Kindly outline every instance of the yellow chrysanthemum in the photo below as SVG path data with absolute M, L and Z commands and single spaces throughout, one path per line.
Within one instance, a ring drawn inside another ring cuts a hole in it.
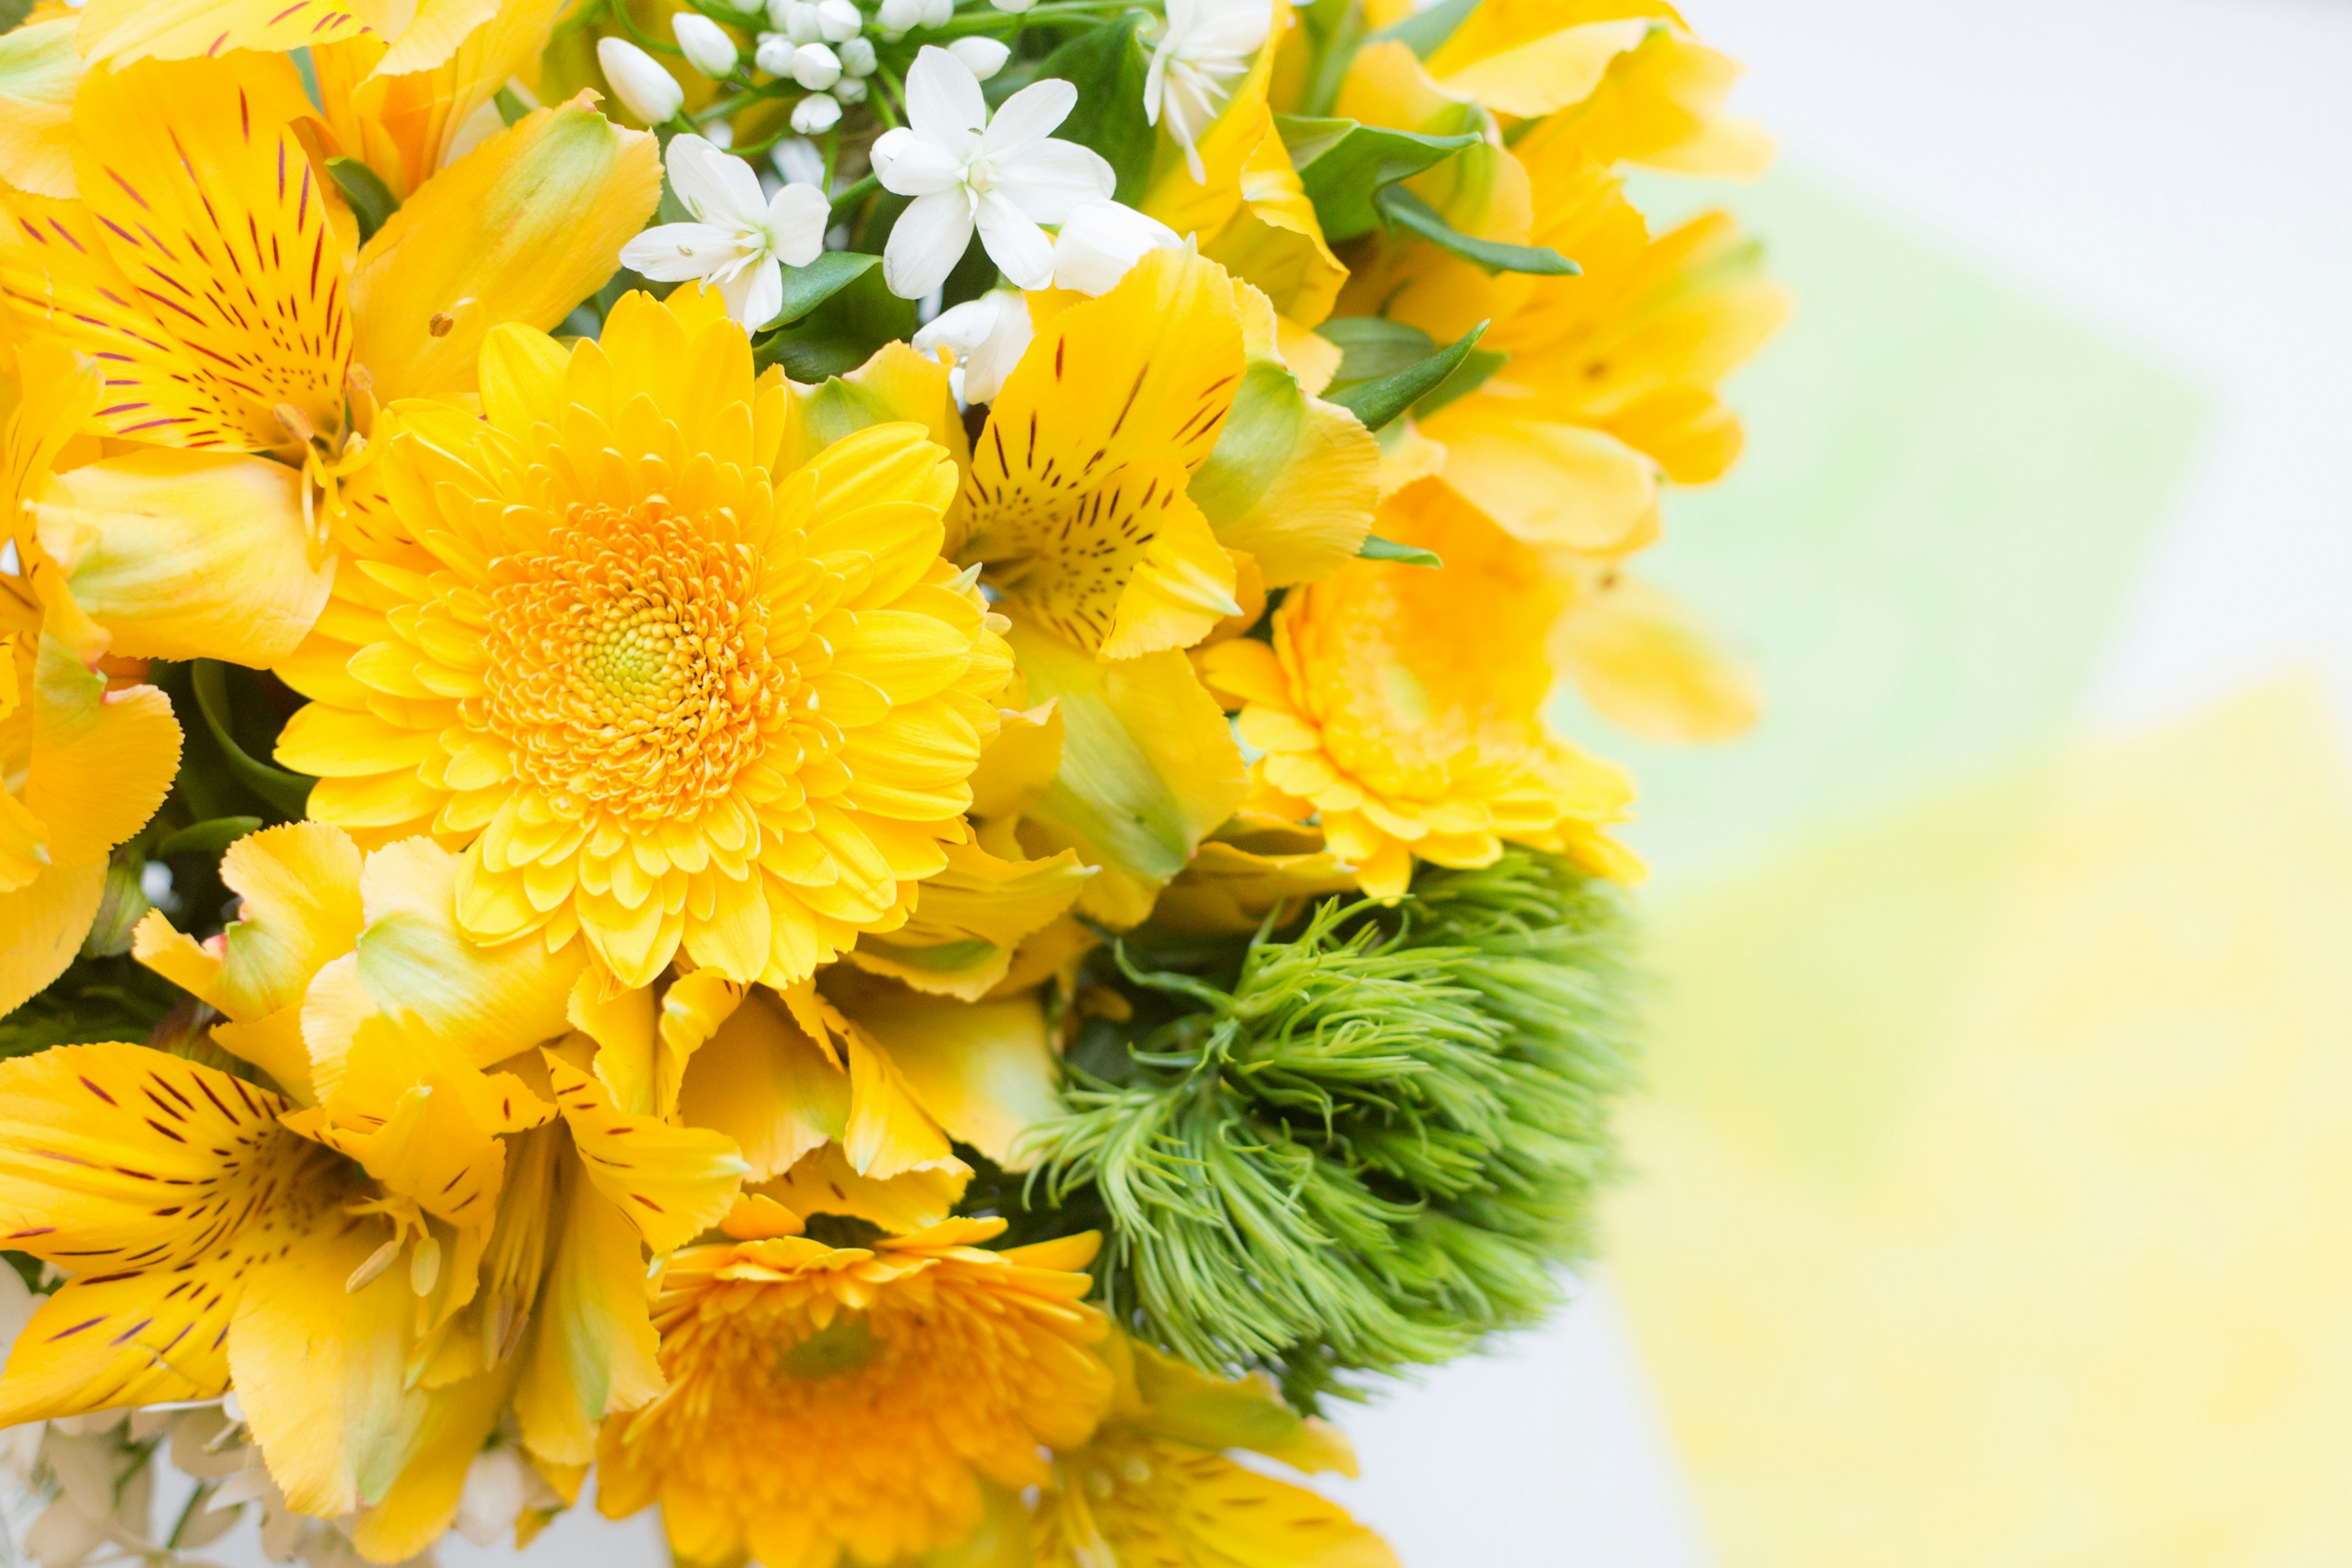
M 997 1253 L 978 1246 L 1004 1229 L 1003 1220 L 958 1220 L 865 1247 L 834 1247 L 799 1235 L 774 1235 L 795 1222 L 772 1205 L 745 1205 L 730 1221 L 740 1240 L 683 1250 L 669 1260 L 655 1310 L 670 1390 L 656 1402 L 607 1428 L 599 1466 L 599 1507 L 617 1518 L 658 1500 L 674 1551 L 684 1560 L 707 1564 L 755 1558 L 767 1568 L 832 1568 L 845 1559 L 877 1565 L 956 1543 L 982 1523 L 984 1482 L 1017 1489 L 1051 1479 L 1040 1446 L 1073 1448 L 1087 1440 L 1110 1401 L 1111 1374 L 1091 1347 L 1108 1331 L 1101 1315 L 1083 1304 L 1096 1238 L 1091 1234 Z
M 287 765 L 320 775 L 310 810 L 373 840 L 426 830 L 467 847 L 458 891 L 462 922 L 483 942 L 536 931 L 556 951 L 580 934 L 623 985 L 648 984 L 679 951 L 740 982 L 798 983 L 868 932 L 903 925 L 918 882 L 946 866 L 945 844 L 965 840 L 970 773 L 996 719 L 1011 658 L 976 587 L 939 556 L 956 468 L 918 425 L 879 425 L 844 438 L 791 473 L 778 471 L 796 405 L 778 376 L 754 385 L 748 342 L 713 293 L 685 289 L 665 304 L 636 295 L 616 304 L 599 342 L 571 348 L 519 326 L 495 331 L 482 357 L 483 418 L 460 408 L 406 405 L 382 468 L 401 537 L 365 546 L 311 641 L 280 673 L 315 700 L 288 722 L 277 753 Z
M 1244 1448 L 1308 1472 L 1358 1473 L 1351 1447 L 1334 1427 L 1293 1413 L 1263 1374 L 1234 1382 L 1215 1378 L 1115 1335 L 1104 1346 L 1117 1380 L 1113 1413 L 1086 1447 L 1056 1456 L 1055 1484 L 1041 1494 L 1036 1511 L 1035 1562 L 1039 1568 L 1396 1568 L 1397 1557 L 1378 1536 L 1322 1496 L 1238 1464 L 1224 1450 Z
M 60 489 L 52 468 L 100 395 L 96 367 L 56 344 L 37 344 L 23 350 L 1 390 L 12 402 L 0 439 L 0 500 L 19 570 L 0 574 L 0 1015 L 16 1008 L 62 972 L 80 945 L 100 902 L 110 851 L 138 831 L 161 805 L 176 772 L 183 736 L 164 695 L 136 678 L 143 660 L 101 662 L 115 639 L 75 599 L 70 581 L 43 547 L 36 525 L 40 510 Z
M 1354 866 L 1364 890 L 1386 898 L 1405 890 L 1413 858 L 1464 868 L 1492 863 L 1505 840 L 1567 852 L 1598 872 L 1629 876 L 1635 865 L 1602 831 L 1625 815 L 1632 793 L 1624 774 L 1570 748 L 1544 730 L 1540 714 L 1553 678 L 1543 656 L 1546 636 L 1563 605 L 1560 585 L 1538 558 L 1433 480 L 1409 487 L 1381 513 L 1381 535 L 1439 553 L 1441 571 L 1360 562 L 1288 597 L 1274 617 L 1272 646 L 1246 639 L 1220 644 L 1200 656 L 1206 679 L 1240 706 L 1237 732 L 1264 754 L 1252 765 L 1261 807 L 1297 820 L 1318 813 L 1328 847 Z

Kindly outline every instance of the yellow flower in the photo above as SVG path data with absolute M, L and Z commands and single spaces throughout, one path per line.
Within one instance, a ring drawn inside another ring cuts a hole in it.
M 55 1051 L 0 1088 L 0 1111 L 114 1149 L 144 1148 L 205 1167 L 194 1181 L 260 1183 L 288 1196 L 286 1218 L 257 1206 L 205 1243 L 224 1242 L 214 1306 L 228 1327 L 226 1370 L 209 1362 L 182 1367 L 187 1388 L 139 1398 L 203 1398 L 233 1379 L 272 1475 L 296 1510 L 327 1518 L 363 1510 L 354 1538 L 371 1558 L 396 1562 L 431 1544 L 455 1512 L 467 1460 L 511 1406 L 525 1449 L 551 1477 L 571 1479 L 592 1459 L 602 1418 L 650 1399 L 662 1387 L 643 1281 L 646 1255 L 679 1247 L 729 1209 L 745 1164 L 726 1136 L 624 1108 L 588 1067 L 594 1047 L 567 1022 L 588 994 L 582 955 L 550 955 L 535 940 L 487 948 L 467 942 L 454 922 L 457 857 L 425 839 L 400 842 L 364 856 L 335 827 L 306 822 L 249 835 L 223 858 L 222 879 L 241 897 L 240 915 L 218 939 L 198 945 L 152 913 L 136 932 L 135 955 L 227 1016 L 213 1040 L 270 1075 L 282 1095 L 210 1074 L 189 1097 L 257 1107 L 256 1125 L 207 1142 L 208 1156 L 160 1142 L 176 1129 L 120 1120 L 79 1100 Z M 110 1400 L 89 1356 L 103 1342 L 96 1331 L 51 1356 L 11 1363 L 0 1383 L 0 1410 L 63 1415 Z M 18 1140 L 21 1160 L 0 1168 L 0 1221 L 66 1212 L 91 1182 Z M 100 1065 L 137 1084 L 188 1065 L 142 1047 L 111 1047 Z M 77 1279 L 119 1292 L 121 1322 L 176 1281 L 151 1272 L 117 1280 Z M 129 1342 L 152 1346 L 178 1330 L 174 1306 Z M 180 1215 L 150 1215 L 145 1237 L 177 1236 Z M 96 1275 L 60 1240 L 58 1261 Z M 145 1115 L 154 1100 L 112 1097 Z
M 424 70 L 442 63 L 466 37 L 500 10 L 497 0 L 91 0 L 84 9 L 77 44 L 92 64 L 216 56 L 236 51 L 279 51 L 333 45 L 349 39 L 372 38 L 391 46 L 383 68 L 388 73 Z
M 879 425 L 839 441 L 789 474 L 775 467 L 796 406 L 777 376 L 753 385 L 748 342 L 714 293 L 691 289 L 663 304 L 635 295 L 614 307 L 601 341 L 571 348 L 520 326 L 498 329 L 483 353 L 484 418 L 455 406 L 406 405 L 382 467 L 401 531 L 339 578 L 335 605 L 282 676 L 316 700 L 291 718 L 278 743 L 280 762 L 320 777 L 310 813 L 375 840 L 427 830 L 467 848 L 458 906 L 467 931 L 488 942 L 537 931 L 551 952 L 580 936 L 625 987 L 650 984 L 680 951 L 737 981 L 792 985 L 870 932 L 904 924 L 916 884 L 947 864 L 943 845 L 963 840 L 971 774 L 1011 664 L 977 588 L 938 556 L 955 468 L 918 426 Z
M 0 1015 L 11 1011 L 61 973 L 80 945 L 100 904 L 110 851 L 139 830 L 162 803 L 176 772 L 182 736 L 163 693 L 122 673 L 142 664 L 100 666 L 114 637 L 90 618 L 37 539 L 34 512 L 60 488 L 52 469 L 100 393 L 96 367 L 52 343 L 22 350 L 0 440 L 0 497 L 19 570 L 0 575 Z
M 1409 487 L 1381 512 L 1381 535 L 1437 552 L 1445 563 L 1441 571 L 1360 562 L 1288 597 L 1275 616 L 1272 645 L 1244 639 L 1220 644 L 1200 656 L 1205 678 L 1240 706 L 1237 733 L 1264 754 L 1252 767 L 1260 807 L 1297 821 L 1318 812 L 1328 847 L 1354 866 L 1365 891 L 1388 898 L 1406 889 L 1413 858 L 1456 868 L 1491 864 L 1506 840 L 1565 852 L 1598 873 L 1630 877 L 1636 865 L 1602 830 L 1624 816 L 1632 795 L 1624 775 L 1548 734 L 1539 717 L 1552 680 L 1542 649 L 1562 605 L 1561 587 L 1538 557 L 1432 480 Z
M 1354 1456 L 1344 1436 L 1319 1420 L 1303 1419 L 1288 1409 L 1263 1374 L 1224 1382 L 1116 1334 L 1104 1346 L 1118 1382 L 1112 1412 L 1090 1444 L 1055 1458 L 1055 1482 L 1038 1500 L 1034 1561 L 1039 1568 L 1087 1568 L 1103 1563 L 1223 1568 L 1396 1568 L 1397 1557 L 1380 1538 L 1336 1505 L 1306 1489 L 1259 1473 L 1225 1457 L 1225 1449 L 1246 1449 L 1304 1470 L 1357 1474 Z
M 673 1549 L 683 1561 L 717 1563 L 753 1556 L 767 1568 L 833 1568 L 845 1559 L 877 1565 L 957 1543 L 982 1522 L 985 1482 L 1015 1489 L 1050 1480 L 1039 1447 L 1076 1447 L 1090 1436 L 1112 1393 L 1109 1371 L 1089 1348 L 1107 1332 L 1101 1315 L 1083 1304 L 1096 1238 L 1091 1234 L 996 1253 L 978 1246 L 1003 1230 L 1003 1220 L 954 1220 L 925 1231 L 840 1248 L 787 1233 L 798 1222 L 771 1206 L 745 1205 L 728 1223 L 740 1240 L 678 1252 L 665 1271 L 655 1311 L 670 1391 L 643 1410 L 608 1426 L 600 1458 L 599 1507 L 616 1519 L 658 1500 Z
M 1574 583 L 1570 605 L 1552 628 L 1549 646 L 1552 661 L 1599 714 L 1641 739 L 1667 744 L 1727 739 L 1752 725 L 1762 706 L 1759 680 L 1685 605 L 1625 574 L 1612 562 L 1561 559 Z
M 198 572 L 184 557 L 122 552 L 114 574 L 205 621 L 206 638 L 152 650 L 164 657 L 215 657 L 261 666 L 286 657 L 318 611 L 326 576 L 320 504 L 341 533 L 345 508 L 381 512 L 363 475 L 376 399 L 470 391 L 482 333 L 502 321 L 550 327 L 611 273 L 620 245 L 654 206 L 660 180 L 653 138 L 618 130 L 583 104 L 540 111 L 492 137 L 418 190 L 362 247 L 341 197 L 304 150 L 313 111 L 289 59 L 240 49 L 217 59 L 158 59 L 83 74 L 72 107 L 71 152 L 78 200 L 7 193 L 8 244 L 0 245 L 0 284 L 18 331 L 88 353 L 105 368 L 105 393 L 90 427 L 149 448 L 89 466 L 72 481 L 90 527 L 148 527 L 158 515 L 232 529 L 246 555 Z

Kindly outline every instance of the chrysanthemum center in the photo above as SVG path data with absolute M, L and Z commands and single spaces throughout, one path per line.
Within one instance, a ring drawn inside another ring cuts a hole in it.
M 770 646 L 767 607 L 758 593 L 758 565 L 728 512 L 682 517 L 656 497 L 631 509 L 580 505 L 542 550 L 502 557 L 491 563 L 490 655 L 480 720 L 512 746 L 517 771 L 569 816 L 601 809 L 641 821 L 687 817 L 725 791 L 783 726 L 803 684 L 792 660 Z

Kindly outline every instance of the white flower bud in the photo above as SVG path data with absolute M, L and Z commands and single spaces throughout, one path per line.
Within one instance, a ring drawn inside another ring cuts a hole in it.
M 824 179 L 824 162 L 821 151 L 804 137 L 791 137 L 779 142 L 771 153 L 771 159 L 777 174 L 788 184 L 803 184 L 822 186 Z
M 841 63 L 831 48 L 821 43 L 803 44 L 795 50 L 792 68 L 793 79 L 802 87 L 814 90 L 829 89 L 842 76 Z
M 865 79 L 852 76 L 842 78 L 831 89 L 834 96 L 844 105 L 859 104 L 866 100 L 868 85 Z
M 953 18 L 953 0 L 922 0 L 922 25 L 930 27 L 943 26 Z
M 722 120 L 702 129 L 700 134 L 714 146 L 723 151 L 731 149 L 734 132 L 732 125 Z
M 779 32 L 784 32 L 790 10 L 801 0 L 766 0 L 765 10 L 772 28 Z
M 871 75 L 877 68 L 877 61 L 875 48 L 871 40 L 863 37 L 847 39 L 838 47 L 837 52 L 845 73 L 855 79 Z
M 786 32 L 795 44 L 806 44 L 820 41 L 822 37 L 822 26 L 815 5 L 803 3 L 793 5 L 786 18 Z
M 997 10 L 1017 15 L 1024 13 L 1031 9 L 1035 0 L 991 0 Z
M 820 134 L 832 129 L 841 119 L 841 106 L 835 99 L 822 92 L 813 92 L 800 100 L 792 111 L 791 120 L 792 128 L 804 135 Z
M 863 26 L 863 16 L 852 0 L 818 0 L 815 8 L 823 39 L 831 43 L 838 43 L 858 36 Z
M 877 19 L 879 26 L 889 34 L 903 34 L 919 24 L 922 14 L 922 0 L 880 0 Z
M 999 39 L 972 36 L 955 39 L 947 46 L 948 51 L 969 68 L 976 79 L 984 81 L 997 73 L 1010 58 L 1010 47 Z
M 674 17 L 673 27 L 677 41 L 689 65 L 705 76 L 720 80 L 734 70 L 740 55 L 732 37 L 717 22 L 698 13 L 683 12 Z
M 778 33 L 763 35 L 755 52 L 754 63 L 761 72 L 774 78 L 791 78 L 796 48 L 787 35 Z
M 632 43 L 617 37 L 604 37 L 597 45 L 598 61 L 606 79 L 625 110 L 648 126 L 664 123 L 677 114 L 684 103 L 684 89 L 650 55 Z

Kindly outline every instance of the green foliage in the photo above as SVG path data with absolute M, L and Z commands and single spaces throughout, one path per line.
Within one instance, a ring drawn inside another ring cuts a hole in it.
M 1423 548 L 1406 545 L 1372 534 L 1368 534 L 1358 552 L 1359 559 L 1392 563 L 1425 568 L 1441 568 L 1444 561 L 1433 552 Z
M 297 819 L 303 816 L 313 780 L 256 760 L 247 748 L 253 745 L 268 755 L 268 744 L 238 733 L 240 719 L 249 722 L 258 705 L 251 697 L 232 692 L 232 668 L 210 659 L 197 659 L 188 667 L 188 683 L 222 764 L 236 781 L 287 819 Z M 271 742 L 283 719 L 268 726 Z M 255 679 L 248 672 L 237 671 L 249 688 Z M 184 707 L 175 700 L 175 710 L 184 714 Z
M 326 159 L 327 170 L 345 196 L 354 217 L 362 244 L 377 232 L 400 205 L 399 200 L 372 167 L 358 158 L 337 156 Z
M 1319 903 L 1295 937 L 1113 950 L 1135 1016 L 1120 1024 L 1093 1019 L 1072 1048 L 1071 1113 L 1032 1134 L 1045 1199 L 1101 1205 L 1112 1230 L 1099 1269 L 1111 1310 L 1137 1332 L 1208 1369 L 1269 1368 L 1308 1405 L 1350 1371 L 1391 1372 L 1458 1355 L 1487 1332 L 1535 1321 L 1559 1299 L 1552 1265 L 1584 1253 L 1592 1192 L 1612 1168 L 1607 1113 L 1629 1078 L 1625 914 L 1614 894 L 1548 855 L 1513 848 L 1495 866 L 1467 872 L 1425 868 L 1399 908 L 1338 897 Z
M 1297 109 L 1301 115 L 1315 116 L 1328 114 L 1358 50 L 1366 37 L 1365 0 L 1315 0 L 1297 14 L 1302 27 L 1309 65 Z
M 1428 169 L 1481 140 L 1474 131 L 1446 135 L 1430 135 L 1360 124 L 1351 120 L 1277 116 L 1276 122 L 1328 240 L 1335 245 L 1384 226 L 1375 197 L 1394 183 Z
M 175 986 L 136 963 L 126 954 L 79 958 L 49 986 L 0 1020 L 0 1058 L 26 1056 L 58 1045 L 116 1041 L 144 1042 L 166 1015 L 184 999 Z
M 1057 78 L 1086 85 L 1074 109 L 1055 132 L 1058 138 L 1089 147 L 1106 159 L 1117 175 L 1116 200 L 1134 205 L 1139 202 L 1150 174 L 1157 145 L 1157 130 L 1145 119 L 1144 87 L 1149 60 L 1136 35 L 1150 16 L 1140 10 L 1131 12 L 1074 35 L 1047 56 L 1036 71 L 1038 79 Z
M 1543 276 L 1570 276 L 1581 274 L 1579 265 L 1552 247 L 1510 244 L 1464 235 L 1448 225 L 1441 215 L 1419 195 L 1401 185 L 1383 185 L 1373 193 L 1372 202 L 1385 219 L 1486 268 L 1489 272 L 1511 271 Z
M 804 266 L 782 269 L 782 303 L 775 320 L 785 324 L 799 321 L 881 262 L 880 256 L 845 251 L 825 251 Z
M 1481 0 L 1444 0 L 1423 10 L 1415 11 L 1402 21 L 1370 35 L 1374 41 L 1402 41 L 1418 57 L 1425 60 L 1446 42 L 1476 8 Z
M 779 363 L 793 381 L 814 384 L 854 371 L 887 342 L 910 335 L 914 327 L 914 303 L 889 293 L 879 269 L 868 265 L 859 268 L 827 297 L 825 309 L 770 333 L 754 343 L 754 363 L 759 369 Z
M 1482 321 L 1455 342 L 1391 374 L 1343 385 L 1336 380 L 1323 394 L 1326 399 L 1349 410 L 1370 429 L 1379 430 L 1436 390 L 1444 386 L 1463 367 L 1489 324 Z

